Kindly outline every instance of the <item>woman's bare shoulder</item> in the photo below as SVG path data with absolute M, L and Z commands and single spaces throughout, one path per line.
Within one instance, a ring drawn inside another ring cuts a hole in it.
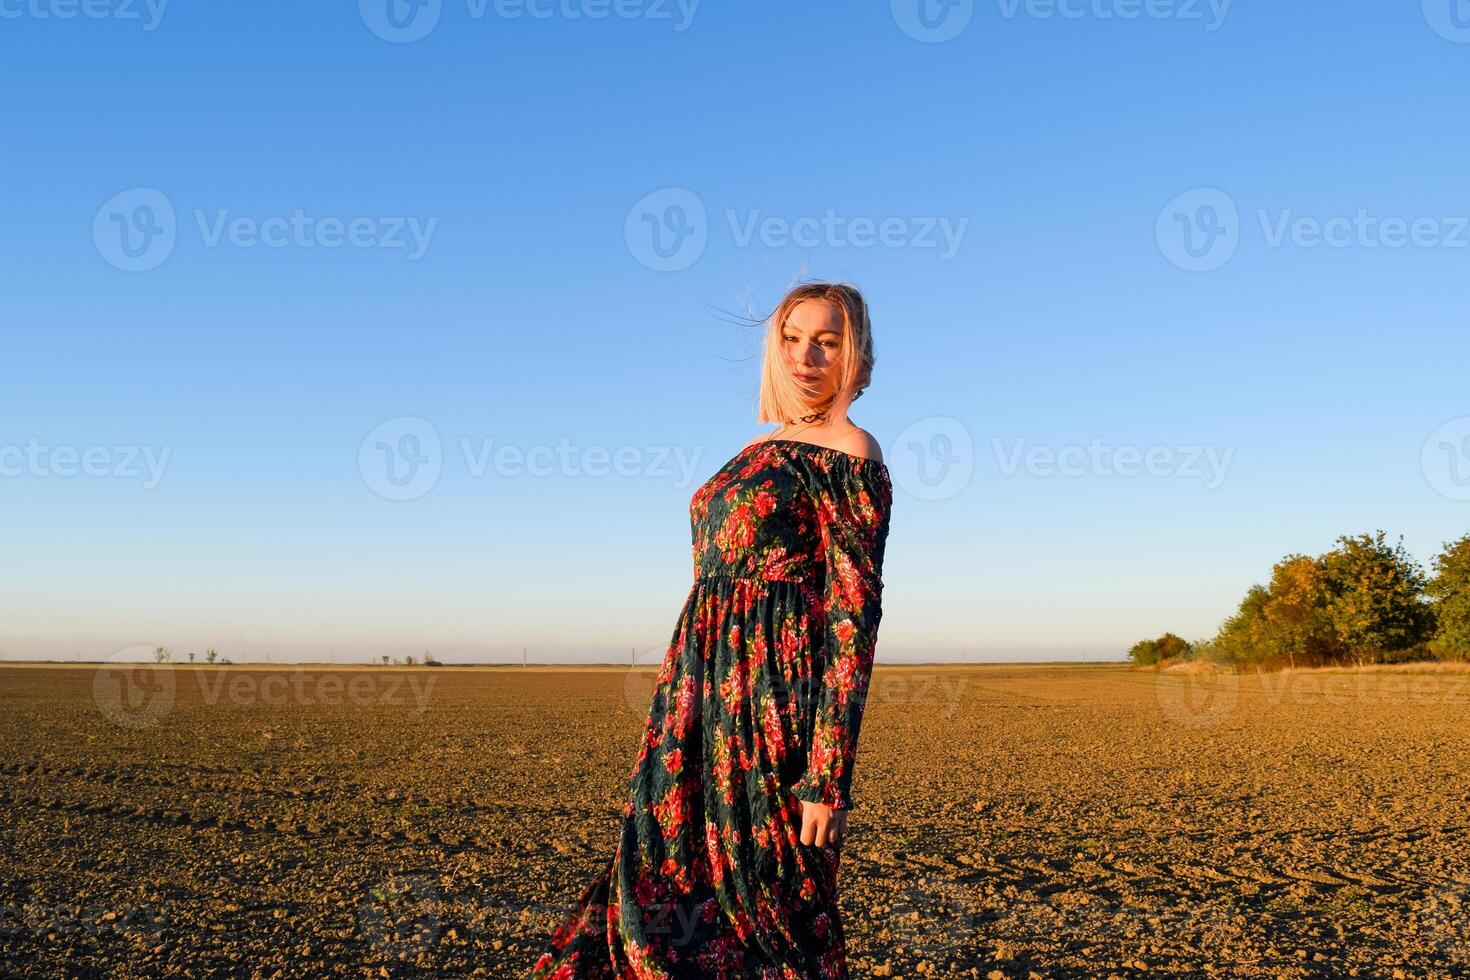
M 855 428 L 845 433 L 834 442 L 833 448 L 852 455 L 870 459 L 878 463 L 884 463 L 881 447 L 877 439 L 865 430 L 860 428 Z
M 746 443 L 740 450 L 742 452 L 749 449 L 758 443 L 765 440 L 769 433 L 756 436 Z

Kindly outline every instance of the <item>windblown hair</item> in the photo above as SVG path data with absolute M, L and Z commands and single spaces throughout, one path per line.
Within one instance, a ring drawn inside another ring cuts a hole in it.
M 757 422 L 790 423 L 803 416 L 820 411 L 836 414 L 857 399 L 870 382 L 874 359 L 872 333 L 866 301 L 856 287 L 843 283 L 815 282 L 802 284 L 788 292 L 768 319 L 758 401 Z M 792 374 L 792 368 L 782 340 L 789 315 L 798 304 L 811 300 L 826 302 L 839 312 L 841 321 L 840 357 L 837 366 L 838 383 L 831 395 L 816 404 L 809 403 Z

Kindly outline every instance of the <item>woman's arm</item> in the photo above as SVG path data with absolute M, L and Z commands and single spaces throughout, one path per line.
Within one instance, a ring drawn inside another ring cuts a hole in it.
M 892 503 L 892 487 L 887 470 L 872 461 L 846 456 L 823 459 L 812 468 L 816 479 L 814 498 L 825 557 L 823 670 L 806 772 L 792 789 L 798 799 L 838 810 L 852 809 L 851 787 L 858 739 L 868 691 L 881 616 L 882 570 Z

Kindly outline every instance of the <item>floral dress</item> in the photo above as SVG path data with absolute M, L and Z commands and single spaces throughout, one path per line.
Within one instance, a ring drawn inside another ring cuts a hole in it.
M 530 980 L 694 978 L 846 978 L 847 966 L 836 888 L 841 843 L 819 846 L 800 843 L 802 800 L 850 810 L 855 756 L 881 616 L 881 574 L 893 496 L 888 468 L 877 461 L 798 440 L 766 438 L 746 447 L 696 490 L 690 503 L 694 578 L 660 671 L 630 780 L 619 840 L 611 860 L 586 887 L 534 966 Z

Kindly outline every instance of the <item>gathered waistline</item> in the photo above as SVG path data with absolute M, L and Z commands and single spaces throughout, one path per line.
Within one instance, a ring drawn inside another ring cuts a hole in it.
M 739 574 L 720 572 L 707 572 L 696 576 L 693 580 L 693 585 L 703 581 L 733 581 L 778 584 L 806 585 L 811 584 L 811 579 L 799 578 L 778 578 L 744 574 Z

